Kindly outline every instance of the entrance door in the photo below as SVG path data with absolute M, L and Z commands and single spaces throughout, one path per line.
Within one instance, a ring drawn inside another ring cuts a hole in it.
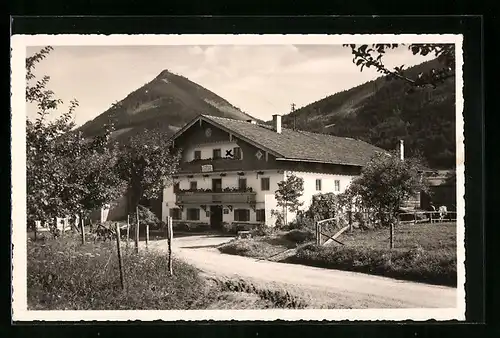
M 218 192 L 222 191 L 222 179 L 212 179 L 212 189 L 214 192 Z
M 222 206 L 211 206 L 210 209 L 210 225 L 212 229 L 220 229 L 222 228 L 222 224 L 223 216 Z

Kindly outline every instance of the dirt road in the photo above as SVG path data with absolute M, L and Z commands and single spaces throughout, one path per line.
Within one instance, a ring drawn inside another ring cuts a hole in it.
M 232 239 L 225 237 L 201 236 L 187 236 L 173 239 L 173 251 L 175 256 L 195 266 L 208 275 L 212 276 L 232 278 L 242 278 L 260 286 L 271 288 L 284 288 L 311 303 L 314 307 L 327 308 L 456 308 L 456 288 L 417 283 L 352 272 L 318 268 L 300 265 L 271 262 L 233 255 L 221 254 L 215 247 Z M 152 248 L 162 250 L 167 247 L 163 240 L 150 243 Z

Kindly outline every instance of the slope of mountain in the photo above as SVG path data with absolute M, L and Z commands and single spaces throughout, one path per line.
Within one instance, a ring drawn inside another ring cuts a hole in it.
M 422 154 L 431 168 L 452 168 L 455 164 L 455 83 L 453 78 L 435 88 L 423 88 L 408 92 L 409 87 L 404 81 L 398 80 L 388 81 L 382 77 L 353 88 L 327 97 L 303 107 L 283 117 L 283 122 L 286 126 L 309 131 L 327 133 L 360 139 L 386 149 L 395 149 L 400 139 L 404 139 L 407 156 Z M 408 74 L 412 76 L 438 66 L 436 59 L 413 67 L 408 70 Z
M 124 139 L 145 129 L 156 128 L 160 127 L 172 133 L 199 114 L 205 114 L 242 120 L 255 119 L 232 105 L 227 101 L 214 93 L 182 76 L 164 70 L 153 80 L 131 93 L 112 107 L 92 120 L 86 123 L 79 128 L 86 137 L 102 132 L 104 124 L 114 123 L 115 131 L 112 136 Z

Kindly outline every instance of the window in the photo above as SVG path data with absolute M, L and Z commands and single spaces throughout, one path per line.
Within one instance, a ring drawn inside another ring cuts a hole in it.
M 270 188 L 270 178 L 266 177 L 267 178 L 262 177 L 264 178 L 261 178 L 261 190 L 264 191 L 268 191 Z
M 234 155 L 234 159 L 241 159 L 241 148 L 239 147 L 234 147 L 233 151 Z
M 213 149 L 213 159 L 220 159 L 221 157 L 221 149 Z
M 237 221 L 249 221 L 250 219 L 250 210 L 248 209 L 235 209 L 234 212 L 234 220 Z
M 247 187 L 247 182 L 246 178 L 239 178 L 238 181 L 238 186 L 239 190 L 245 190 Z
M 198 221 L 200 218 L 200 209 L 196 208 L 188 208 L 187 211 L 187 220 L 189 220 Z
M 201 158 L 201 152 L 200 150 L 196 150 L 195 152 L 194 150 L 194 159 L 196 160 L 200 160 Z
M 340 191 L 340 182 L 339 180 L 335 180 L 334 183 L 334 190 L 336 191 Z
M 265 222 L 265 209 L 257 209 L 256 212 L 256 221 L 259 222 Z
M 174 193 L 178 193 L 180 189 L 180 185 L 178 182 L 173 185 L 173 189 Z
M 218 192 L 222 191 L 222 180 L 220 179 L 212 179 L 212 189 L 214 192 Z
M 316 179 L 316 189 L 317 191 L 321 191 L 322 190 L 321 183 L 321 179 Z
M 197 188 L 197 181 L 191 181 L 190 184 L 190 190 L 196 190 Z
M 169 210 L 170 216 L 175 220 L 181 220 L 182 218 L 182 213 L 181 209 L 178 208 L 174 208 Z

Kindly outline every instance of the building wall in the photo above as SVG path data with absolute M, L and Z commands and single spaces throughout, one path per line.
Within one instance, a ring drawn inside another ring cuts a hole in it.
M 227 187 L 234 188 L 238 186 L 238 177 L 237 172 L 244 172 L 247 180 L 247 187 L 251 187 L 257 194 L 256 198 L 257 204 L 255 209 L 266 208 L 266 225 L 275 225 L 275 219 L 271 214 L 273 210 L 278 210 L 275 195 L 279 182 L 285 179 L 285 172 L 292 172 L 304 179 L 304 194 L 301 199 L 304 203 L 301 209 L 306 210 L 310 205 L 313 195 L 320 193 L 335 192 L 335 180 L 340 180 L 340 193 L 344 191 L 355 176 L 359 175 L 361 167 L 357 166 L 317 163 L 301 161 L 288 161 L 276 160 L 275 156 L 249 143 L 202 120 L 201 124 L 197 122 L 175 140 L 174 147 L 183 150 L 183 157 L 178 176 L 174 179 L 180 183 L 180 189 L 190 189 L 190 181 L 197 180 L 197 189 L 212 189 L 212 178 L 221 178 L 223 189 Z M 163 195 L 162 212 L 162 218 L 165 222 L 171 208 L 177 208 L 172 186 L 166 188 Z M 217 148 L 221 149 L 221 156 L 226 157 L 226 151 L 235 147 L 240 147 L 242 155 L 242 160 L 207 160 L 213 157 L 213 149 Z M 261 191 L 260 186 L 260 177 L 270 177 L 270 191 Z M 223 221 L 228 223 L 234 221 L 234 209 L 227 214 L 223 214 Z M 201 150 L 201 159 L 207 159 L 201 163 L 197 161 L 192 162 L 195 150 Z M 212 164 L 212 172 L 201 172 L 202 164 Z M 210 222 L 209 217 L 205 216 L 205 212 L 200 210 L 200 222 Z M 322 181 L 322 191 L 316 191 L 316 181 L 319 177 Z M 255 212 L 250 208 L 251 222 L 255 217 Z M 207 136 L 205 132 L 207 128 L 211 128 L 211 135 Z M 257 176 L 257 171 L 263 171 L 264 175 Z M 186 219 L 186 205 L 182 215 Z M 288 220 L 292 220 L 295 215 L 289 215 Z M 220 173 L 227 174 L 221 177 Z M 192 179 L 186 176 L 193 175 Z M 259 152 L 262 156 L 256 156 Z
M 194 154 L 195 150 L 201 151 L 201 158 L 204 159 L 212 158 L 213 154 L 213 149 L 217 148 L 221 149 L 221 156 L 224 157 L 226 156 L 226 150 L 233 150 L 234 147 L 240 147 L 236 142 L 224 141 L 226 142 L 211 143 L 187 146 L 183 151 L 183 161 L 190 161 L 194 160 Z
M 251 187 L 256 193 L 256 209 L 266 209 L 266 225 L 271 226 L 275 225 L 276 219 L 272 214 L 272 210 L 281 211 L 281 207 L 277 207 L 277 202 L 275 198 L 275 192 L 278 188 L 278 183 L 284 180 L 287 174 L 292 173 L 304 180 L 304 192 L 300 200 L 304 203 L 300 210 L 307 210 L 311 204 L 313 196 L 320 193 L 341 193 L 345 191 L 355 176 L 295 171 L 290 171 L 285 173 L 281 173 L 277 171 L 264 171 L 264 175 L 259 175 L 255 172 L 246 172 L 244 176 L 240 176 L 235 172 L 228 173 L 223 177 L 214 173 L 208 177 L 203 177 L 202 173 L 193 175 L 193 178 L 181 177 L 174 181 L 179 182 L 180 189 L 190 189 L 190 181 L 196 181 L 198 189 L 211 189 L 212 185 L 212 178 L 220 178 L 222 181 L 222 188 L 238 188 L 238 178 L 243 177 L 247 178 L 247 187 Z M 176 197 L 173 191 L 173 186 L 169 186 L 164 190 L 163 199 L 163 209 L 162 215 L 164 222 L 169 214 L 170 208 L 177 208 L 176 202 Z M 250 222 L 256 222 L 256 213 L 247 205 L 233 205 L 233 210 L 230 210 L 228 214 L 223 214 L 223 221 L 230 223 L 234 221 L 234 209 L 239 208 L 250 209 Z M 261 191 L 261 177 L 270 177 L 270 189 L 267 191 Z M 201 209 L 199 222 L 209 223 L 210 217 L 205 215 L 205 211 Z M 321 191 L 316 190 L 316 179 L 321 179 Z M 185 206 L 181 218 L 186 219 L 188 205 Z M 288 213 L 288 221 L 292 221 L 295 216 L 293 213 Z M 335 181 L 339 180 L 339 191 L 335 191 Z
M 111 204 L 110 206 L 97 209 L 91 212 L 89 219 L 94 222 L 119 221 L 127 219 L 127 196 L 125 195 L 120 198 Z
M 356 176 L 352 175 L 348 175 L 330 174 L 310 172 L 294 171 L 288 171 L 287 174 L 293 174 L 303 179 L 304 181 L 304 190 L 303 195 L 299 200 L 304 203 L 300 209 L 305 211 L 309 208 L 312 202 L 312 197 L 317 194 L 332 193 L 339 194 L 344 192 L 348 187 Z M 316 180 L 321 178 L 321 191 L 316 190 Z M 288 221 L 292 221 L 295 216 L 295 213 L 288 213 Z M 338 191 L 335 190 L 335 181 L 339 180 L 340 185 Z
M 220 178 L 222 182 L 222 189 L 227 188 L 237 188 L 239 178 L 246 178 L 247 182 L 247 187 L 251 188 L 256 194 L 256 209 L 267 209 L 275 207 L 275 192 L 278 188 L 278 183 L 284 179 L 284 173 L 271 170 L 266 170 L 259 176 L 256 171 L 246 172 L 244 176 L 240 176 L 235 172 L 228 172 L 222 177 L 218 174 L 201 173 L 191 175 L 194 177 L 181 176 L 173 181 L 178 183 L 181 190 L 190 188 L 190 181 L 197 181 L 197 189 L 212 189 L 212 178 Z M 173 190 L 173 185 L 169 185 L 163 192 L 163 203 L 162 220 L 165 221 L 170 212 L 170 208 L 177 208 L 176 201 L 176 197 Z M 256 222 L 256 213 L 246 204 L 239 205 L 235 204 L 228 214 L 223 214 L 223 221 L 229 223 L 234 221 L 234 209 L 239 208 L 250 209 L 250 222 Z M 261 178 L 269 177 L 269 190 L 262 191 L 261 186 Z M 275 219 L 271 217 L 270 212 L 266 214 L 266 224 L 271 225 L 275 224 Z M 205 212 L 201 209 L 200 214 L 200 222 L 209 222 L 209 217 L 204 216 Z M 185 206 L 183 211 L 182 218 L 186 220 L 186 209 L 189 206 Z M 210 175 L 204 178 L 203 175 Z

